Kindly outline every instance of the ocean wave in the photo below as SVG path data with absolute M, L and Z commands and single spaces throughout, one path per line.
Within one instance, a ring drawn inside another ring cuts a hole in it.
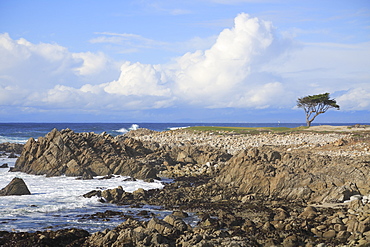
M 183 127 L 170 127 L 167 129 L 171 130 L 175 130 L 188 128 L 191 126 L 185 126 Z
M 138 124 L 132 124 L 131 127 L 127 128 L 129 129 L 123 128 L 121 128 L 117 130 L 113 130 L 116 132 L 122 133 L 123 134 L 128 132 L 132 130 L 136 130 L 140 127 L 139 126 Z
M 125 191 L 132 192 L 140 188 L 147 190 L 152 189 L 163 188 L 163 184 L 157 180 L 153 183 L 148 183 L 141 180 L 133 181 L 122 181 L 128 177 L 122 176 L 116 176 L 111 179 L 101 181 L 100 176 L 90 180 L 77 180 L 73 177 L 62 176 L 58 177 L 53 177 L 39 176 L 17 172 L 9 173 L 8 169 L 0 169 L 0 188 L 4 187 L 15 177 L 22 178 L 31 192 L 31 195 L 23 196 L 11 196 L 3 197 L 0 201 L 0 223 L 0 230 L 5 230 L 14 228 L 18 230 L 27 231 L 27 229 L 37 229 L 46 224 L 57 229 L 62 225 L 73 227 L 80 218 L 78 215 L 86 214 L 86 212 L 96 212 L 106 210 L 119 210 L 116 205 L 109 205 L 100 203 L 97 197 L 85 198 L 82 195 L 90 191 L 103 188 L 106 189 L 112 189 L 118 186 L 122 186 Z M 90 221 L 84 221 L 78 226 L 89 231 L 100 231 L 106 228 L 112 227 L 113 221 L 105 226 L 92 226 Z M 10 160 L 0 158 L 0 164 L 6 162 Z M 14 160 L 12 166 L 14 166 Z
M 29 140 L 24 138 L 18 137 L 14 137 L 0 136 L 0 143 L 7 143 L 5 142 L 13 143 L 24 144 Z
M 126 133 L 129 131 L 125 128 L 120 128 L 122 129 L 114 130 L 116 132 L 122 133 Z
M 139 126 L 138 124 L 132 124 L 130 128 L 128 129 L 131 130 L 136 130 L 140 127 Z

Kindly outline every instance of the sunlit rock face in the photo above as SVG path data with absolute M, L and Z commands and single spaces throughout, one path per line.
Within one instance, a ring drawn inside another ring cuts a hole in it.
M 156 171 L 152 165 L 142 163 L 140 159 L 152 151 L 143 147 L 141 142 L 128 138 L 115 138 L 107 134 L 83 133 L 76 133 L 68 129 L 60 131 L 54 129 L 44 137 L 40 137 L 36 142 L 32 137 L 28 140 L 21 155 L 18 159 L 12 171 L 20 171 L 32 174 L 40 175 L 55 176 L 65 175 L 70 176 L 82 176 L 87 177 L 114 174 L 132 176 L 138 178 L 152 178 L 156 177 Z
M 266 197 L 278 198 L 292 200 L 301 200 L 319 203 L 324 202 L 342 202 L 350 199 L 351 195 L 362 194 L 367 194 L 370 183 L 368 179 L 370 175 L 370 170 L 365 161 L 361 158 L 357 159 L 355 158 L 349 159 L 344 157 L 336 156 L 332 157 L 312 154 L 303 152 L 300 154 L 282 153 L 265 148 L 253 148 L 241 152 L 228 161 L 216 179 L 218 183 L 236 187 L 238 188 L 239 193 L 248 194 L 259 194 Z

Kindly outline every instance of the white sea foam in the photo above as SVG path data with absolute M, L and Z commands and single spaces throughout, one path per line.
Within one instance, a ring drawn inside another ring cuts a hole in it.
M 171 130 L 175 130 L 188 128 L 191 126 L 186 126 L 184 127 L 170 127 L 167 129 Z
M 122 133 L 126 133 L 129 131 L 125 128 L 120 128 L 122 129 L 114 130 L 117 132 Z
M 113 222 L 97 222 L 90 220 L 81 221 L 75 216 L 83 214 L 91 214 L 108 210 L 122 211 L 124 208 L 109 204 L 103 204 L 99 202 L 97 198 L 84 198 L 82 195 L 92 190 L 102 190 L 122 186 L 125 191 L 130 192 L 134 191 L 139 188 L 147 189 L 162 188 L 163 186 L 161 182 L 147 183 L 140 180 L 136 181 L 122 181 L 127 177 L 117 176 L 111 179 L 105 179 L 99 180 L 98 177 L 91 180 L 77 180 L 73 177 L 54 177 L 38 176 L 17 172 L 8 172 L 9 168 L 0 168 L 0 189 L 5 187 L 15 176 L 23 179 L 31 192 L 31 195 L 17 196 L 9 196 L 1 197 L 0 204 L 0 222 L 0 230 L 4 230 L 9 231 L 14 228 L 21 231 L 33 231 L 48 227 L 58 228 L 75 227 L 78 221 L 78 227 L 91 231 L 97 231 L 108 227 L 112 227 Z M 10 159 L 4 157 L 0 159 L 0 165 L 6 163 L 13 168 L 16 159 Z
M 132 124 L 132 126 L 128 129 L 131 130 L 136 130 L 140 127 L 139 126 L 138 124 Z
M 16 143 L 25 144 L 28 140 L 29 139 L 18 137 L 10 137 L 0 136 L 0 143 L 5 143 L 7 142 L 12 143 Z
M 130 128 L 129 126 L 129 129 L 123 128 L 119 128 L 121 129 L 115 130 L 115 131 L 123 134 L 129 132 L 131 130 L 136 130 L 140 127 L 139 126 L 138 124 L 132 124 Z

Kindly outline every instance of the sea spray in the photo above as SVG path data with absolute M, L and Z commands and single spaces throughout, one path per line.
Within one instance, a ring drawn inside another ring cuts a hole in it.
M 93 214 L 97 212 L 103 212 L 107 210 L 120 211 L 127 211 L 130 209 L 110 204 L 104 204 L 98 201 L 97 197 L 89 198 L 84 198 L 82 195 L 92 190 L 101 190 L 115 188 L 121 185 L 126 192 L 133 192 L 139 188 L 148 189 L 162 188 L 163 186 L 159 180 L 152 183 L 146 183 L 141 180 L 133 181 L 123 181 L 128 177 L 119 176 L 109 179 L 98 179 L 102 177 L 96 177 L 91 180 L 78 180 L 74 177 L 68 177 L 64 176 L 54 177 L 39 176 L 16 172 L 8 172 L 10 168 L 0 168 L 0 189 L 6 186 L 15 176 L 23 179 L 31 192 L 31 195 L 19 196 L 11 196 L 1 197 L 0 204 L 0 230 L 9 231 L 12 229 L 19 231 L 34 231 L 49 227 L 53 229 L 58 229 L 72 227 L 76 227 L 90 231 L 97 231 L 117 225 L 123 221 L 118 219 L 107 222 L 97 221 L 87 219 L 83 220 L 77 216 L 87 214 Z M 15 159 L 10 159 L 4 156 L 0 158 L 0 165 L 7 163 L 10 167 L 14 167 Z
M 121 133 L 122 134 L 124 134 L 132 130 L 136 130 L 140 127 L 139 126 L 138 124 L 132 124 L 130 128 L 128 129 L 124 128 L 120 128 L 120 129 L 114 131 Z

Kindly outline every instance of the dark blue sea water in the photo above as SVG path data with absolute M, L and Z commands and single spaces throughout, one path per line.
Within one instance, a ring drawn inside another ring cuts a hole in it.
M 219 126 L 242 127 L 288 127 L 292 128 L 306 125 L 303 123 L 0 123 L 0 143 L 5 142 L 25 143 L 30 137 L 37 138 L 41 136 L 44 136 L 54 128 L 60 130 L 68 128 L 76 132 L 92 132 L 99 133 L 106 132 L 114 136 L 123 134 L 132 129 L 141 128 L 145 128 L 157 131 L 163 131 L 178 128 L 193 126 Z M 353 125 L 353 123 L 330 123 L 330 125 Z M 313 123 L 313 126 L 318 125 L 323 125 L 320 123 Z

